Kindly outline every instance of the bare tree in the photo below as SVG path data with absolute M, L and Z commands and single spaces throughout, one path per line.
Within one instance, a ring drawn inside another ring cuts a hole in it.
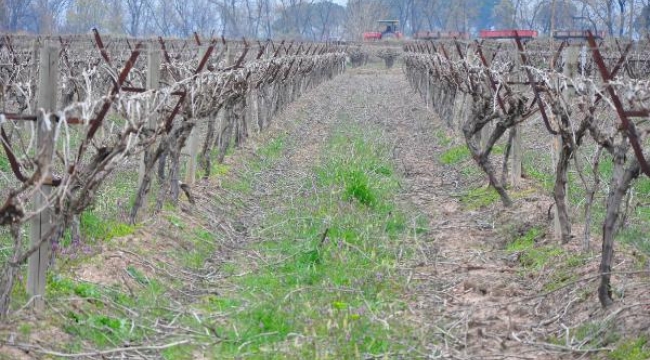
M 35 29 L 37 33 L 46 34 L 51 34 L 57 32 L 61 19 L 62 14 L 68 4 L 69 0 L 35 0 L 32 5 L 32 9 L 31 10 L 37 21 L 33 24 L 37 27 Z
M 105 31 L 104 27 L 106 14 L 109 12 L 108 5 L 102 1 L 98 0 L 74 0 L 68 8 L 66 19 L 65 32 L 77 33 L 86 32 L 93 28 L 97 28 L 101 31 Z
M 125 3 L 128 16 L 127 25 L 127 33 L 131 36 L 136 37 L 142 34 L 143 31 L 146 27 L 146 19 L 150 13 L 148 11 L 150 8 L 147 0 L 125 0 Z
M 348 0 L 347 9 L 346 32 L 350 40 L 360 40 L 364 31 L 372 30 L 376 28 L 376 21 L 387 16 L 388 14 L 388 10 L 381 1 L 375 0 Z
M 21 29 L 25 25 L 24 23 L 30 16 L 30 7 L 33 0 L 4 0 L 5 10 L 7 14 L 7 30 L 14 32 Z

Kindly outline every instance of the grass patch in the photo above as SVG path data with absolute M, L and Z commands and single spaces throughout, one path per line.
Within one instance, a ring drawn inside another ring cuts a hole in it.
M 98 299 L 100 296 L 100 292 L 97 286 L 94 284 L 86 282 L 78 282 L 62 276 L 55 275 L 53 276 L 49 276 L 46 286 L 46 293 L 50 296 L 68 296 L 73 295 L 85 298 L 91 298 Z
M 551 162 L 550 152 L 540 151 L 525 151 L 523 155 L 523 171 L 525 175 L 533 179 L 546 191 L 550 193 L 553 188 L 555 180 L 553 168 L 555 167 Z
M 506 252 L 511 253 L 520 252 L 519 263 L 525 268 L 531 270 L 539 270 L 558 257 L 565 254 L 564 250 L 554 245 L 536 246 L 536 240 L 545 235 L 544 231 L 538 227 L 533 227 L 521 236 L 514 239 L 513 241 L 506 245 Z M 559 276 L 559 282 L 563 281 L 560 273 Z
M 612 360 L 642 360 L 650 358 L 650 349 L 648 346 L 648 342 L 647 338 L 643 337 L 639 337 L 639 338 L 627 340 L 617 345 L 615 349 L 607 357 Z
M 134 267 L 128 267 L 125 271 L 138 282 L 136 286 L 130 286 L 127 293 L 117 287 L 110 287 L 74 280 L 62 275 L 49 276 L 45 294 L 53 303 L 59 299 L 67 299 L 66 303 L 72 301 L 75 305 L 59 311 L 62 316 L 56 319 L 57 325 L 64 331 L 73 336 L 73 341 L 65 345 L 65 350 L 78 352 L 89 344 L 101 349 L 136 343 L 146 342 L 149 337 L 156 335 L 154 322 L 174 320 L 184 324 L 191 315 L 177 314 L 170 310 L 173 306 L 169 296 L 169 289 L 180 285 L 168 281 L 164 286 L 158 280 L 148 278 Z M 136 312 L 125 312 L 126 308 Z
M 282 135 L 271 139 L 258 148 L 254 154 L 257 156 L 249 158 L 246 162 L 247 168 L 240 170 L 233 176 L 223 179 L 222 186 L 236 192 L 246 195 L 251 195 L 259 179 L 259 173 L 272 167 L 283 155 L 288 143 L 287 135 Z M 224 169 L 227 171 L 232 169 Z
M 471 189 L 461 194 L 460 198 L 460 202 L 464 204 L 466 209 L 472 210 L 473 209 L 479 209 L 490 205 L 500 200 L 499 196 L 495 189 L 491 187 L 480 187 L 478 188 Z
M 453 138 L 448 136 L 446 132 L 440 129 L 439 129 L 434 132 L 434 136 L 437 140 L 438 144 L 444 147 L 448 146 L 453 142 Z
M 4 150 L 0 150 L 0 171 L 6 173 L 8 173 L 12 170 L 11 169 L 9 161 L 4 152 Z
M 281 135 L 272 139 L 272 140 L 265 144 L 257 150 L 257 154 L 264 159 L 271 160 L 276 160 L 281 157 L 283 153 L 286 146 L 287 139 L 285 135 Z
M 191 236 L 186 236 L 190 242 L 188 250 L 180 253 L 181 259 L 181 264 L 188 268 L 196 270 L 202 269 L 209 258 L 213 256 L 216 249 L 216 241 L 214 240 L 215 236 L 207 230 L 198 228 L 200 229 L 194 229 Z
M 472 155 L 466 145 L 462 144 L 464 145 L 459 145 L 451 148 L 443 152 L 440 156 L 440 162 L 445 165 L 451 165 L 458 164 L 469 159 Z
M 537 239 L 543 235 L 543 231 L 538 227 L 534 227 L 529 230 L 523 235 L 517 238 L 506 246 L 506 251 L 509 252 L 523 251 L 532 249 L 534 247 L 536 239 Z
M 200 307 L 203 312 L 231 312 L 233 316 L 215 327 L 223 341 L 216 346 L 215 353 L 222 357 L 270 358 L 284 358 L 289 354 L 298 358 L 313 358 L 325 352 L 332 358 L 357 358 L 366 355 L 404 350 L 407 346 L 394 339 L 404 337 L 403 327 L 395 318 L 388 327 L 374 320 L 405 306 L 398 300 L 404 291 L 402 282 L 389 280 L 399 256 L 395 244 L 411 234 L 427 231 L 427 218 L 411 218 L 397 207 L 393 199 L 400 185 L 389 159 L 389 146 L 376 140 L 383 137 L 368 130 L 347 126 L 329 138 L 321 153 L 322 162 L 313 166 L 313 173 L 301 178 L 290 179 L 280 186 L 310 188 L 309 195 L 290 199 L 290 205 L 266 219 L 266 223 L 257 235 L 264 240 L 253 248 L 255 252 L 264 255 L 264 266 L 250 274 L 232 280 L 241 291 L 231 296 L 212 296 L 205 298 Z M 294 342 L 296 334 L 306 334 L 312 339 L 309 343 Z M 239 274 L 247 269 L 229 270 Z M 405 250 L 401 256 L 409 256 Z
M 136 229 L 136 227 L 131 225 L 111 220 L 107 221 L 101 218 L 99 214 L 93 211 L 84 211 L 80 217 L 80 228 L 82 236 L 88 241 L 92 243 L 93 242 L 103 240 L 109 240 L 114 238 L 123 237 L 132 234 Z

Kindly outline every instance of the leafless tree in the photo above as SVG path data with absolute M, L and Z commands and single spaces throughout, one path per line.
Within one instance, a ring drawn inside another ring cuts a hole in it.
M 61 20 L 61 16 L 63 13 L 69 2 L 68 0 L 35 0 L 32 6 L 32 11 L 36 19 L 35 25 L 37 33 L 50 34 L 57 31 Z
M 128 14 L 127 27 L 127 33 L 131 36 L 136 37 L 142 34 L 142 32 L 146 27 L 147 22 L 146 20 L 149 15 L 150 8 L 147 0 L 125 0 L 126 9 Z
M 377 20 L 387 17 L 388 13 L 388 9 L 382 2 L 374 0 L 348 0 L 347 7 L 347 12 L 346 31 L 347 35 L 350 40 L 360 40 L 363 32 L 375 29 Z
M 33 0 L 4 0 L 5 9 L 7 20 L 7 30 L 11 31 L 13 32 L 25 27 L 25 22 L 30 16 L 30 7 Z

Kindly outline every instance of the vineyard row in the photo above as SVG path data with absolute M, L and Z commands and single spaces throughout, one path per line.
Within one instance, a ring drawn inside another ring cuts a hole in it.
M 601 179 L 599 165 L 607 153 L 611 160 L 613 169 L 604 206 L 605 214 L 603 224 L 599 295 L 601 305 L 607 306 L 613 303 L 611 281 L 614 244 L 614 236 L 623 224 L 621 205 L 628 197 L 633 181 L 643 174 L 650 176 L 650 167 L 647 161 L 650 108 L 650 84 L 647 79 L 650 74 L 649 49 L 634 43 L 598 43 L 591 35 L 585 44 L 542 42 L 524 43 L 519 37 L 510 42 L 421 42 L 405 45 L 405 71 L 412 86 L 428 104 L 432 104 L 442 119 L 462 134 L 472 157 L 484 173 L 506 207 L 513 205 L 510 189 L 519 185 L 522 173 L 522 133 L 527 132 L 533 137 L 547 136 L 552 153 L 554 174 L 553 191 L 556 234 L 564 244 L 572 240 L 572 218 L 567 201 L 567 188 L 569 169 L 573 169 L 580 178 L 586 192 L 584 247 L 589 248 L 591 213 Z M 506 142 L 502 169 L 497 169 L 494 157 L 495 145 L 500 141 Z M 589 148 L 593 156 L 584 156 Z M 585 157 L 591 164 L 585 165 Z
M 41 307 L 45 286 L 45 273 L 51 258 L 51 247 L 93 202 L 112 173 L 139 167 L 139 180 L 129 220 L 134 224 L 154 185 L 158 186 L 155 209 L 159 211 L 166 200 L 177 204 L 181 190 L 193 201 L 192 189 L 197 171 L 205 178 L 210 176 L 213 162 L 222 162 L 229 147 L 240 145 L 249 135 L 264 130 L 276 114 L 307 90 L 343 72 L 345 68 L 344 47 L 327 44 L 303 44 L 230 42 L 213 39 L 203 42 L 196 35 L 194 41 L 144 40 L 117 40 L 104 42 L 96 30 L 92 36 L 51 40 L 25 39 L 19 44 L 7 36 L 0 49 L 0 124 L 1 146 L 11 171 L 2 171 L 0 181 L 0 226 L 5 227 L 13 240 L 12 253 L 3 266 L 0 285 L 0 314 L 6 315 L 19 267 L 27 261 L 29 265 L 27 289 L 37 307 Z M 24 246 L 22 233 L 29 227 L 32 243 Z M 181 182 L 182 158 L 186 157 L 185 178 Z

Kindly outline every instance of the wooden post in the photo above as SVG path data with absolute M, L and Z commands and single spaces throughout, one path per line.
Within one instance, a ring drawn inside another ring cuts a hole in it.
M 184 183 L 189 186 L 193 186 L 195 184 L 196 180 L 197 158 L 199 146 L 199 136 L 200 130 L 199 130 L 201 123 L 198 119 L 195 118 L 195 124 L 193 127 L 187 140 L 187 147 L 188 157 L 189 157 L 185 171 Z M 198 56 L 199 59 L 202 59 L 206 52 L 208 48 L 204 46 L 200 49 Z
M 159 89 L 161 56 L 159 48 L 152 46 L 148 49 L 147 56 L 147 67 L 146 90 Z M 144 154 L 143 154 L 139 169 L 138 184 L 141 184 L 143 180 L 145 171 L 145 165 Z M 145 126 L 149 130 L 154 130 L 157 124 L 155 122 L 155 118 L 150 118 Z M 147 113 L 151 111 L 151 109 L 147 109 Z
M 517 124 L 510 129 L 512 137 L 512 142 L 510 152 L 510 163 L 511 165 L 509 173 L 510 177 L 510 185 L 515 188 L 519 187 L 522 174 L 522 162 L 523 158 L 522 149 L 522 128 L 520 124 Z M 518 80 L 521 81 L 525 79 L 522 73 L 521 64 L 521 58 L 517 48 L 515 48 L 515 54 L 513 58 L 519 70 Z
M 50 239 L 42 240 L 51 231 L 51 222 L 52 210 L 49 206 L 48 199 L 51 192 L 51 166 L 54 149 L 54 142 L 55 124 L 54 119 L 48 114 L 56 109 L 59 51 L 55 46 L 48 44 L 40 50 L 39 61 L 40 66 L 37 105 L 39 109 L 36 123 L 37 129 L 37 156 L 39 168 L 42 172 L 42 176 L 45 180 L 34 197 L 34 211 L 42 209 L 31 221 L 31 246 L 41 244 L 38 250 L 29 257 L 28 264 L 27 291 L 30 297 L 34 298 L 33 305 L 38 312 L 44 307 L 43 295 L 45 294 L 46 272 L 50 261 L 51 251 Z
M 227 62 L 226 67 L 234 65 L 235 61 L 235 42 L 231 42 L 227 44 L 226 53 L 226 60 Z
M 427 73 L 424 78 L 424 80 L 426 88 L 425 101 L 427 111 L 429 109 L 430 93 L 430 82 L 431 84 L 430 78 L 428 72 Z
M 40 53 L 42 49 L 40 42 L 40 39 L 37 38 L 33 43 L 32 52 L 32 59 L 31 70 L 33 74 L 37 73 L 39 65 L 40 57 Z M 37 85 L 36 80 L 30 82 L 30 88 L 32 96 L 29 103 L 29 111 L 36 113 L 38 104 L 37 103 L 38 99 L 36 97 Z
M 517 124 L 509 131 L 513 132 L 513 139 L 511 147 L 511 169 L 510 173 L 511 177 L 511 185 L 514 187 L 519 187 L 522 174 L 522 162 L 523 158 L 522 149 L 522 129 L 521 125 Z

